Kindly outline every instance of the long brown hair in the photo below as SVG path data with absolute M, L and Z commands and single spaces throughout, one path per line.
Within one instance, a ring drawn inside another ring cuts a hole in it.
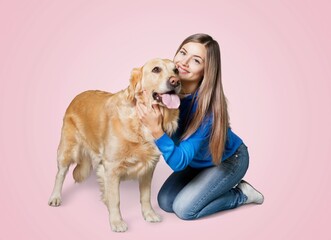
M 229 116 L 227 108 L 227 101 L 223 91 L 221 72 L 221 57 L 219 45 L 212 37 L 206 34 L 195 34 L 186 38 L 179 47 L 176 53 L 177 54 L 184 44 L 191 42 L 200 43 L 204 45 L 207 51 L 204 69 L 204 76 L 200 84 L 197 99 L 197 109 L 192 120 L 181 138 L 184 139 L 192 135 L 202 123 L 205 116 L 211 114 L 213 118 L 212 125 L 212 130 L 210 136 L 209 148 L 212 156 L 213 163 L 216 165 L 220 164 L 224 149 L 227 136 L 227 130 L 230 125 L 229 120 Z

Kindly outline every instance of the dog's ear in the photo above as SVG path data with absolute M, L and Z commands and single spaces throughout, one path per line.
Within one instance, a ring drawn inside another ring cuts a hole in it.
M 135 94 L 141 91 L 141 86 L 142 72 L 142 68 L 134 68 L 131 73 L 130 81 L 130 85 L 128 89 L 128 99 L 131 101 L 133 101 L 135 97 Z

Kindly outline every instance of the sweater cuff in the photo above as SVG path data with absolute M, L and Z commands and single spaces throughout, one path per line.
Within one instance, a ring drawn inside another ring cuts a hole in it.
M 155 144 L 158 146 L 161 144 L 163 144 L 170 140 L 171 140 L 169 136 L 165 133 L 159 138 L 154 140 Z

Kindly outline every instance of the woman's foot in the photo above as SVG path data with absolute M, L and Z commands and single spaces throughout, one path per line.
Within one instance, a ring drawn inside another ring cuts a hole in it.
M 245 196 L 247 196 L 247 200 L 246 200 L 245 204 L 254 203 L 258 204 L 262 204 L 264 200 L 264 196 L 252 186 L 247 182 L 243 180 L 241 180 L 237 187 L 242 191 Z

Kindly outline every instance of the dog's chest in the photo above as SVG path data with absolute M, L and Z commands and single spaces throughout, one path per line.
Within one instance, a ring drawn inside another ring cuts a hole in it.
M 113 126 L 109 134 L 109 143 L 105 153 L 109 160 L 113 165 L 114 170 L 125 179 L 131 179 L 138 178 L 141 176 L 154 169 L 158 161 L 161 154 L 154 142 L 149 130 L 138 122 L 131 118 L 120 122 L 115 122 L 111 125 Z
M 109 137 L 109 144 L 106 151 L 107 151 L 106 155 L 108 156 L 117 172 L 124 178 L 138 178 L 141 176 L 154 169 L 160 157 L 161 153 L 155 144 L 154 140 L 149 129 L 142 124 L 137 115 L 135 107 L 130 105 L 117 107 L 110 118 Z M 170 120 L 168 116 L 167 124 L 164 124 L 165 130 L 169 128 L 172 133 L 177 126 L 176 118 Z
M 128 142 L 122 146 L 121 151 L 118 152 L 119 162 L 118 166 L 118 170 L 120 171 L 123 178 L 127 179 L 131 179 L 138 178 L 144 175 L 148 172 L 154 169 L 160 157 L 160 153 L 154 143 L 146 142 L 136 143 Z

